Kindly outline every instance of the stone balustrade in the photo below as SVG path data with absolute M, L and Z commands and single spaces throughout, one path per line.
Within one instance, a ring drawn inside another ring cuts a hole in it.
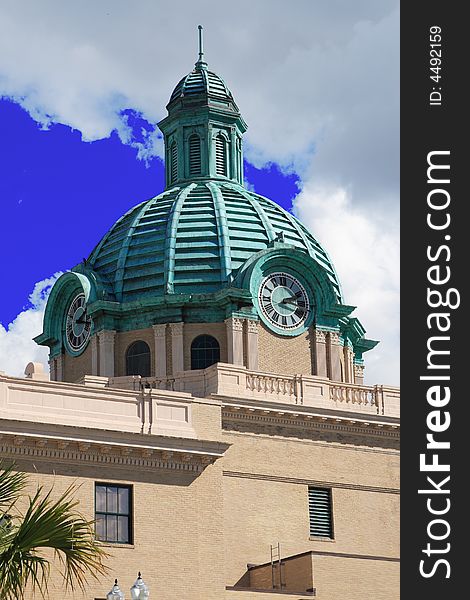
M 204 370 L 186 371 L 178 373 L 175 377 L 143 378 L 113 378 L 108 385 L 133 389 L 137 386 L 155 389 L 189 393 L 195 397 L 224 396 L 290 404 L 334 410 L 399 417 L 399 388 L 379 385 L 367 386 L 336 382 L 322 377 L 303 375 L 280 375 L 248 370 L 244 367 L 230 364 L 219 363 Z
M 327 414 L 351 413 L 399 418 L 399 389 L 384 385 L 366 386 L 335 382 L 322 377 L 299 375 L 278 375 L 249 370 L 242 366 L 218 363 L 204 370 L 184 371 L 173 377 L 142 378 L 138 376 L 112 378 L 87 375 L 75 384 L 39 380 L 11 378 L 0 374 L 0 417 L 54 424 L 58 423 L 83 427 L 140 433 L 149 433 L 190 438 L 199 437 L 193 426 L 193 412 L 205 410 L 200 404 L 228 399 L 255 402 L 268 406 L 277 403 L 305 409 L 320 410 Z M 214 413 L 214 428 L 219 417 Z
M 348 384 L 340 384 L 332 383 L 329 387 L 330 395 L 330 399 L 335 402 L 341 402 L 366 406 L 377 407 L 377 394 L 376 387 Z

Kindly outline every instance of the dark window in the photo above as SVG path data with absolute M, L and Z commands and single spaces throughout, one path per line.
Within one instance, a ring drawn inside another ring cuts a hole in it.
M 227 150 L 226 152 L 227 143 L 224 137 L 219 134 L 216 138 L 216 174 L 219 175 L 227 176 Z
M 201 145 L 199 136 L 195 134 L 190 136 L 189 141 L 189 157 L 190 175 L 201 175 Z
M 204 369 L 211 365 L 220 361 L 220 347 L 218 342 L 214 337 L 207 335 L 200 335 L 193 340 L 191 347 L 191 369 Z
M 130 487 L 101 483 L 95 484 L 95 526 L 96 536 L 98 540 L 115 543 L 132 543 L 131 526 L 131 504 L 132 500 Z
M 178 165 L 177 146 L 175 141 L 171 145 L 170 151 L 171 173 L 171 182 L 173 183 L 177 180 L 178 170 Z
M 143 341 L 136 341 L 128 347 L 126 354 L 126 375 L 139 375 L 143 377 L 150 377 L 150 347 Z
M 310 533 L 310 537 L 320 537 L 333 539 L 333 523 L 332 512 L 331 489 L 324 488 L 308 487 Z

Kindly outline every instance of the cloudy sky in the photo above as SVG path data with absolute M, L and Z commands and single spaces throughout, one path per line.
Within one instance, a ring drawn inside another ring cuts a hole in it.
M 163 186 L 162 145 L 155 123 L 166 114 L 165 106 L 177 81 L 191 69 L 197 57 L 197 24 L 204 25 L 206 59 L 210 68 L 226 79 L 249 126 L 245 139 L 246 175 L 249 185 L 285 206 L 302 219 L 331 254 L 343 284 L 346 303 L 358 306 L 356 313 L 366 327 L 368 337 L 382 341 L 367 357 L 366 382 L 398 384 L 398 333 L 399 49 L 398 0 L 238 0 L 236 4 L 213 0 L 158 2 L 151 0 L 83 0 L 79 2 L 56 0 L 0 0 L 0 282 L 0 370 L 20 375 L 29 359 L 46 360 L 46 354 L 29 340 L 41 331 L 41 319 L 48 291 L 57 274 L 70 268 L 86 256 L 116 219 L 131 206 L 160 192 Z

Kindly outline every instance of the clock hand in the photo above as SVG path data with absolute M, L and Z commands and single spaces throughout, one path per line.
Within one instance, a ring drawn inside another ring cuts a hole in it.
M 297 305 L 298 303 L 295 297 L 288 297 L 290 298 L 285 298 L 279 303 L 286 304 L 293 304 Z
M 87 317 L 86 311 L 83 311 L 83 312 L 79 319 L 77 319 L 77 324 L 86 324 L 88 320 Z
M 299 306 L 297 301 L 293 298 L 285 298 L 278 304 L 292 304 L 297 307 L 297 310 L 301 310 L 304 313 L 308 313 L 310 309 L 308 307 L 304 306 Z

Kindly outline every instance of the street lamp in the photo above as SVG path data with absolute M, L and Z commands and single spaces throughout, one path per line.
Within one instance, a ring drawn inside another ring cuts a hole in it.
M 115 578 L 115 582 L 110 592 L 106 595 L 107 600 L 124 600 L 124 595 L 120 589 L 118 585 L 118 581 Z
M 149 597 L 149 591 L 141 576 L 141 574 L 139 571 L 138 577 L 134 584 L 130 589 L 132 600 L 147 600 Z

